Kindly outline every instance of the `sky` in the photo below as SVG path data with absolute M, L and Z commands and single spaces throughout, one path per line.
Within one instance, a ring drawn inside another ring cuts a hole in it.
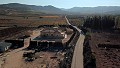
M 45 6 L 50 5 L 60 8 L 66 8 L 66 9 L 74 7 L 89 7 L 104 6 L 120 6 L 120 0 L 0 0 L 0 4 L 14 3 L 18 3 L 32 5 Z

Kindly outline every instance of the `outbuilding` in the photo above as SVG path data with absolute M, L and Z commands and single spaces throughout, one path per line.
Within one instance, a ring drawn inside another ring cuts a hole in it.
M 13 43 L 1 42 L 0 43 L 0 52 L 4 52 L 9 49 L 12 44 Z

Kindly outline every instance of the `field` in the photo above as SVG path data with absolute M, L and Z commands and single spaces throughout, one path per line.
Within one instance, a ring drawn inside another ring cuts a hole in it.
M 89 68 L 90 65 L 90 68 L 120 68 L 120 58 L 119 60 L 120 56 L 120 52 L 119 54 L 120 48 L 120 28 L 119 30 L 120 24 L 120 17 L 118 16 L 102 16 L 104 17 L 98 16 L 93 16 L 89 17 L 87 20 L 87 17 L 84 23 L 84 27 L 85 31 L 86 32 L 88 33 L 85 33 L 86 37 L 84 45 L 84 64 L 85 68 Z
M 32 16 L 25 16 L 27 15 L 23 16 L 24 15 L 20 16 L 14 15 L 16 16 L 11 15 L 13 16 L 0 16 L 0 26 L 9 26 L 7 27 L 12 26 L 16 26 L 29 27 L 38 27 L 40 25 L 66 25 L 66 22 L 64 17 L 60 16 L 55 16 L 57 15 L 51 16 L 34 16 L 36 15 Z
M 117 16 L 116 19 L 118 24 L 117 25 L 118 28 L 120 28 L 120 16 Z
M 89 42 L 92 52 L 93 56 L 94 55 L 96 59 L 96 67 L 99 68 L 119 68 L 120 66 L 119 61 L 120 63 L 120 52 L 119 54 L 120 48 L 120 44 L 119 40 L 120 42 L 120 38 L 119 34 L 113 33 L 104 32 L 102 33 L 91 33 L 91 40 Z
M 29 14 L 22 15 L 24 14 L 20 14 L 16 15 L 0 15 L 0 35 L 1 39 L 0 40 L 6 40 L 4 39 L 15 35 L 19 33 L 21 33 L 27 30 L 28 30 L 30 29 L 28 28 L 33 29 L 41 25 L 56 25 L 54 26 L 61 25 L 66 25 L 66 21 L 64 17 L 59 15 L 36 15 L 32 14 L 28 15 Z
M 69 15 L 68 17 L 71 24 L 79 27 L 80 26 L 82 26 L 84 21 L 84 18 L 81 16 Z

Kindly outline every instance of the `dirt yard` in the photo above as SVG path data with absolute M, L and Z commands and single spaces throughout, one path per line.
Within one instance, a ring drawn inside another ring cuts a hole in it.
M 31 34 L 31 37 L 25 39 L 24 42 L 24 47 L 12 50 L 11 50 L 8 52 L 7 52 L 0 56 L 2 59 L 0 59 L 1 68 L 47 68 L 45 67 L 54 68 L 58 68 L 59 66 L 60 61 L 62 61 L 64 57 L 65 52 L 62 52 L 62 48 L 60 51 L 59 49 L 61 48 L 54 48 L 56 49 L 52 48 L 47 49 L 49 50 L 43 51 L 42 51 L 35 53 L 35 60 L 31 62 L 25 61 L 25 58 L 23 56 L 24 52 L 28 51 L 26 49 L 29 45 L 29 40 L 34 38 L 40 35 L 40 29 L 35 29 L 37 30 L 33 30 Z M 68 38 L 65 39 L 69 40 L 67 39 L 71 37 L 71 35 L 68 35 Z
M 40 25 L 66 25 L 67 24 L 65 18 L 60 16 L 0 16 L 0 26 L 6 26 L 10 27 L 15 26 L 30 27 L 38 27 Z

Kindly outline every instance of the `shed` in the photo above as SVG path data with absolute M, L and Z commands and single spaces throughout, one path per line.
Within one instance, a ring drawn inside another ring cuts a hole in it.
M 0 42 L 0 52 L 4 52 L 9 49 L 12 44 L 10 43 L 4 42 Z

